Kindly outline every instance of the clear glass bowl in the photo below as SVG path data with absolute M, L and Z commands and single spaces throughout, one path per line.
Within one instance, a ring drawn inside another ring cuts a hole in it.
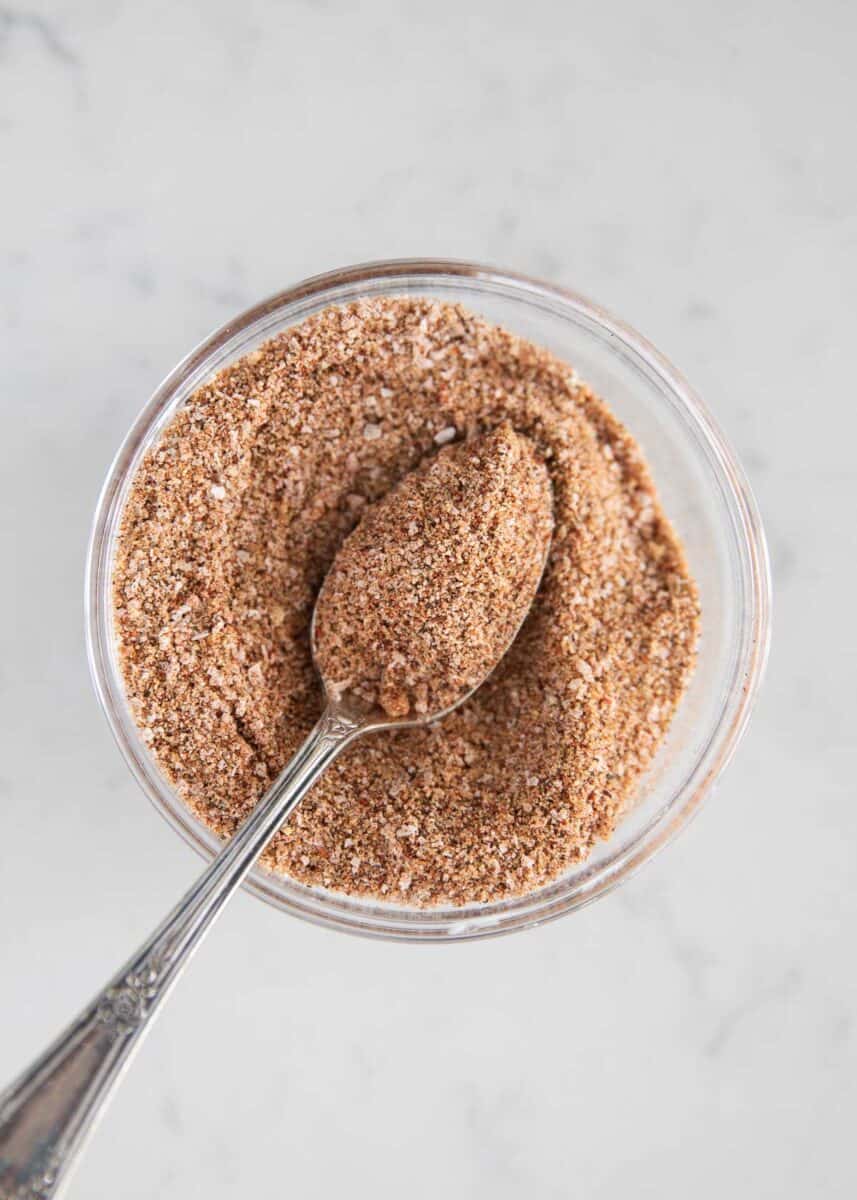
M 212 373 L 322 307 L 369 295 L 418 294 L 456 302 L 556 352 L 599 392 L 642 445 L 667 512 L 679 532 L 701 593 L 703 631 L 697 669 L 659 756 L 644 779 L 635 803 L 610 839 L 600 845 L 588 860 L 532 894 L 499 902 L 424 910 L 378 903 L 315 889 L 257 868 L 245 886 L 284 911 L 333 928 L 372 936 L 427 941 L 480 937 L 532 926 L 577 909 L 625 880 L 687 824 L 730 759 L 745 728 L 764 668 L 769 634 L 770 583 L 766 547 L 759 514 L 740 466 L 704 406 L 680 374 L 641 336 L 578 295 L 522 276 L 462 262 L 407 260 L 352 267 L 307 280 L 239 316 L 210 337 L 175 368 L 143 409 L 112 464 L 98 504 L 89 551 L 86 588 L 88 653 L 96 690 L 126 762 L 153 803 L 179 833 L 208 860 L 220 849 L 217 839 L 185 807 L 157 768 L 132 719 L 123 691 L 112 632 L 111 573 L 119 518 L 138 461 L 187 397 Z

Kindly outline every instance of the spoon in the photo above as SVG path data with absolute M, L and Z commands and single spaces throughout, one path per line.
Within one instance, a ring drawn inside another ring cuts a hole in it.
M 513 607 L 512 627 L 493 661 L 486 664 L 482 677 L 445 707 L 429 712 L 410 711 L 402 718 L 338 685 L 332 685 L 319 665 L 317 617 L 325 588 L 314 606 L 310 635 L 313 660 L 320 674 L 325 700 L 324 712 L 309 735 L 246 820 L 188 892 L 124 966 L 46 1051 L 0 1097 L 0 1200 L 48 1200 L 58 1193 L 113 1089 L 173 985 L 223 907 L 248 874 L 267 843 L 334 759 L 355 739 L 369 732 L 427 725 L 443 718 L 466 701 L 488 676 L 514 640 L 536 594 L 547 557 L 552 525 L 549 509 L 533 548 L 539 561 L 520 582 Z

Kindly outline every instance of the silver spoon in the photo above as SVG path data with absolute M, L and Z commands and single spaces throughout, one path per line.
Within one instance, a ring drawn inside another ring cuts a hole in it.
M 444 710 L 399 720 L 347 693 L 334 700 L 325 685 L 325 709 L 314 729 L 245 822 L 192 887 L 136 953 L 49 1048 L 0 1096 L 0 1200 L 47 1200 L 57 1194 L 114 1087 L 172 987 L 216 917 L 244 879 L 271 838 L 338 754 L 358 736 L 377 730 L 425 725 L 441 719 L 471 696 L 484 679 Z M 536 580 L 530 596 L 520 597 L 525 618 L 540 583 Z M 316 662 L 315 610 L 310 631 L 313 657 Z M 518 634 L 519 625 L 497 659 L 501 658 Z

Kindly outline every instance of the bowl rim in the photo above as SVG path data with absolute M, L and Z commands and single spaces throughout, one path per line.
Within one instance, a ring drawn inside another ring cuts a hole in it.
M 563 877 L 532 893 L 492 905 L 422 909 L 376 904 L 300 884 L 256 867 L 242 886 L 279 908 L 312 923 L 373 938 L 420 943 L 484 938 L 544 924 L 607 894 L 663 848 L 689 823 L 732 757 L 746 728 L 764 672 L 770 644 L 771 583 L 768 553 L 760 514 L 745 474 L 708 409 L 681 373 L 642 334 L 576 292 L 517 272 L 456 259 L 404 258 L 357 264 L 309 277 L 245 310 L 203 339 L 162 381 L 136 418 L 116 453 L 98 497 L 87 551 L 84 598 L 87 656 L 94 688 L 113 736 L 129 769 L 158 812 L 208 862 L 222 845 L 183 804 L 154 765 L 131 718 L 112 651 L 109 581 L 116 527 L 136 464 L 171 412 L 171 404 L 180 388 L 191 390 L 230 356 L 230 348 L 248 331 L 303 301 L 316 301 L 322 294 L 361 285 L 364 295 L 397 279 L 432 279 L 436 287 L 467 280 L 572 318 L 609 341 L 612 350 L 668 390 L 673 406 L 691 423 L 715 467 L 731 516 L 745 584 L 744 610 L 750 614 L 725 705 L 694 765 L 668 801 L 628 847 L 578 878 L 570 890 L 562 891 Z

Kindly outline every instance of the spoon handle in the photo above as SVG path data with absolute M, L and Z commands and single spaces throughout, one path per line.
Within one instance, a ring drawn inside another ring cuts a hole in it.
M 108 1097 L 173 984 L 223 906 L 243 880 L 268 841 L 337 754 L 361 731 L 361 723 L 331 706 L 245 822 L 194 885 L 138 951 L 49 1048 L 0 1097 L 0 1200 L 48 1200 L 56 1195 Z

